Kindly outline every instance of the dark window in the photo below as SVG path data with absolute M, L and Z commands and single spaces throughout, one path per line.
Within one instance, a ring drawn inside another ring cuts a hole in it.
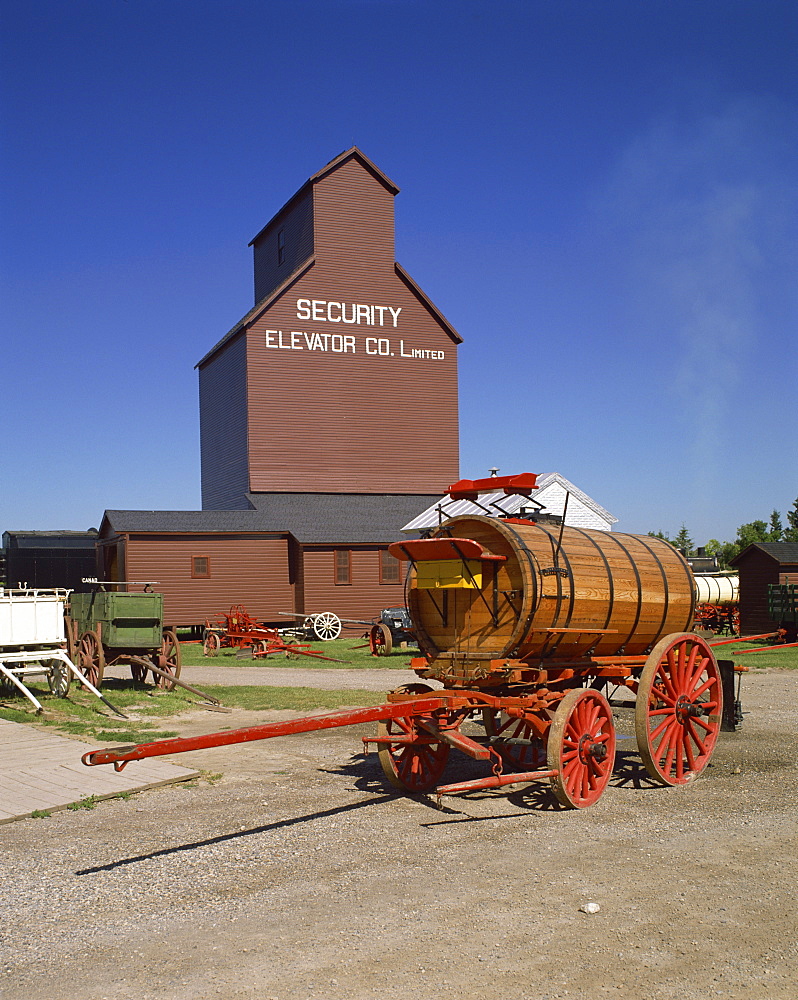
M 210 578 L 210 560 L 208 556 L 192 556 L 191 573 L 192 578 Z
M 397 584 L 401 582 L 400 566 L 400 562 L 386 550 L 381 550 L 379 554 L 380 558 L 379 575 L 380 584 Z
M 277 248 L 278 264 L 284 263 L 285 259 L 285 245 L 286 247 L 285 232 L 282 228 L 277 235 Z
M 351 584 L 351 551 L 347 550 L 335 550 L 335 585 L 346 585 Z

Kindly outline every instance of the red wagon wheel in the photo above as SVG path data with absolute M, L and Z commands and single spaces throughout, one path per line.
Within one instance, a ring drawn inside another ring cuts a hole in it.
M 649 775 L 661 784 L 670 785 L 684 784 L 695 778 L 707 765 L 711 757 L 720 728 L 722 712 L 722 688 L 719 669 L 713 652 L 705 640 L 693 633 L 682 633 L 664 637 L 653 649 L 647 660 L 639 681 L 635 718 L 638 747 Z
M 215 657 L 219 652 L 221 643 L 218 634 L 207 629 L 203 636 L 203 655 L 207 657 Z
M 387 656 L 391 654 L 393 647 L 393 637 L 390 629 L 385 623 L 377 623 L 372 626 L 369 635 L 369 644 L 372 655 L 378 655 Z
M 394 735 L 411 738 L 412 742 L 380 743 L 379 757 L 384 773 L 390 783 L 401 790 L 416 793 L 426 792 L 437 785 L 447 763 L 450 748 L 448 744 L 441 741 L 435 742 L 432 736 L 419 726 L 419 720 L 411 716 L 379 721 L 377 733 L 380 740 Z M 416 694 L 427 694 L 433 689 L 423 684 L 410 684 L 398 689 L 401 693 Z
M 509 716 L 504 713 L 491 708 L 484 708 L 482 712 L 483 726 L 493 748 L 499 753 L 506 768 L 516 771 L 527 771 L 542 765 L 545 759 L 544 745 L 530 721 Z M 493 742 L 494 738 L 499 738 L 499 742 Z
M 103 647 L 95 632 L 86 632 L 81 637 L 78 648 L 79 668 L 87 679 L 94 687 L 99 689 L 102 682 L 105 666 L 105 657 Z
M 163 632 L 162 646 L 156 658 L 156 665 L 161 669 L 178 678 L 180 674 L 182 659 L 182 652 L 175 631 L 168 629 Z M 155 685 L 165 690 L 173 690 L 175 686 L 173 682 L 155 674 Z
M 548 767 L 559 772 L 551 781 L 556 798 L 566 807 L 584 808 L 595 803 L 605 790 L 614 766 L 616 740 L 611 707 L 603 695 L 593 689 L 575 689 L 568 692 L 559 703 L 548 735 L 547 748 Z

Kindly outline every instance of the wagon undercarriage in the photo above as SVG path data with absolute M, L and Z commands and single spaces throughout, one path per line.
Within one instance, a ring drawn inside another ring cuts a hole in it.
M 588 661 L 537 669 L 537 684 L 510 683 L 493 689 L 450 687 L 435 691 L 425 683 L 410 684 L 390 694 L 385 705 L 200 736 L 90 752 L 82 760 L 89 765 L 111 763 L 119 770 L 131 760 L 377 721 L 377 734 L 362 739 L 367 748 L 376 745 L 384 773 L 393 786 L 411 794 L 435 791 L 438 796 L 542 780 L 549 782 L 558 800 L 566 807 L 581 808 L 594 804 L 606 788 L 613 771 L 616 742 L 612 708 L 601 689 L 608 684 L 625 687 L 635 694 L 635 728 L 641 757 L 651 778 L 663 785 L 687 784 L 708 764 L 720 727 L 723 700 L 719 672 L 710 648 L 698 636 L 688 633 L 667 637 L 646 657 L 630 657 L 615 663 Z M 487 764 L 491 772 L 484 777 L 454 784 L 440 784 L 452 748 Z M 461 731 L 466 720 L 478 720 L 485 732 L 478 739 Z M 502 669 L 531 671 L 527 664 L 507 665 Z

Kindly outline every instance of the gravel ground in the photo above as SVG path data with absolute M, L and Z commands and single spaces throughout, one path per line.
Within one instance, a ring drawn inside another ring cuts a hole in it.
M 630 712 L 618 711 L 620 750 L 613 782 L 597 805 L 583 811 L 558 810 L 540 785 L 446 799 L 442 811 L 428 797 L 404 798 L 387 791 L 376 756 L 362 756 L 358 727 L 174 757 L 223 775 L 218 781 L 177 786 L 0 827 L 4 905 L 0 996 L 20 1000 L 190 1000 L 220 997 L 260 1000 L 421 1000 L 474 997 L 484 1000 L 595 1000 L 602 997 L 674 1000 L 796 1000 L 798 959 L 795 886 L 798 864 L 798 670 L 750 673 L 744 680 L 745 722 L 739 734 L 722 734 L 711 767 L 691 787 L 664 789 L 650 786 L 636 754 Z M 180 721 L 185 733 L 248 724 L 292 713 L 240 713 L 223 717 L 197 713 Z M 458 756 L 446 780 L 484 774 L 484 767 Z M 590 900 L 601 906 L 593 916 L 579 911 Z

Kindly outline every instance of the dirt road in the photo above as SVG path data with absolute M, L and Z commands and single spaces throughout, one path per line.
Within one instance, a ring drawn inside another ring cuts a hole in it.
M 673 790 L 651 786 L 639 762 L 629 712 L 618 711 L 619 755 L 613 782 L 599 803 L 584 811 L 559 811 L 543 788 L 531 786 L 452 798 L 438 811 L 431 799 L 398 797 L 386 788 L 376 756 L 363 757 L 359 729 L 330 731 L 199 753 L 183 759 L 222 776 L 217 782 L 170 788 L 2 827 L 2 997 L 18 1000 L 198 1000 L 215 997 L 288 1000 L 430 1000 L 470 997 L 491 1000 L 642 998 L 649 1000 L 793 1000 L 798 994 L 796 887 L 798 883 L 798 671 L 772 671 L 745 677 L 743 731 L 722 736 L 711 767 L 693 785 Z M 234 716 L 191 715 L 180 723 L 185 732 L 263 722 L 279 713 L 241 713 Z M 481 774 L 483 766 L 467 761 L 447 771 L 447 780 Z M 601 907 L 593 916 L 579 911 L 590 900 Z

